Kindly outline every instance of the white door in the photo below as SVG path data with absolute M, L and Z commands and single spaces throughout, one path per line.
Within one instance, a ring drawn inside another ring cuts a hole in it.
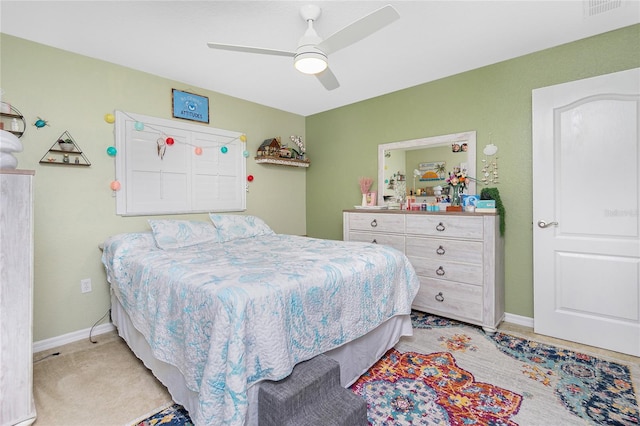
M 640 68 L 533 90 L 533 207 L 534 277 L 534 330 L 538 333 L 633 355 L 640 356 L 640 145 L 639 141 L 640 117 Z

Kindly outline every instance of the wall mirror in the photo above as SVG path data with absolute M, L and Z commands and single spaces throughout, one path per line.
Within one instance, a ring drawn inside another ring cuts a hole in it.
M 383 205 L 390 201 L 396 201 L 396 196 L 402 193 L 407 194 L 411 191 L 419 192 L 425 196 L 433 196 L 433 188 L 437 186 L 448 187 L 445 179 L 452 170 L 456 167 L 466 168 L 468 176 L 476 178 L 476 131 L 466 132 L 388 143 L 378 145 L 378 205 Z M 476 181 L 470 181 L 465 191 L 466 194 L 476 194 Z

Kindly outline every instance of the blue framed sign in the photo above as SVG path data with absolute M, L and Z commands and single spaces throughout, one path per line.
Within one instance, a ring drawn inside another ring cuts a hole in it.
M 172 111 L 173 117 L 206 123 L 209 124 L 209 101 L 207 97 L 202 96 L 187 92 L 174 89 L 172 89 Z

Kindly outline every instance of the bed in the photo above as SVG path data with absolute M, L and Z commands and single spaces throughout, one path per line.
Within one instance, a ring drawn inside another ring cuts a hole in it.
M 256 216 L 210 214 L 211 221 L 149 220 L 151 231 L 115 235 L 104 242 L 102 259 L 111 288 L 112 319 L 120 334 L 133 351 L 168 389 L 175 401 L 185 406 L 196 425 L 254 425 L 258 421 L 257 390 L 262 380 L 279 380 L 289 375 L 296 364 L 323 353 L 340 362 L 341 385 L 349 386 L 403 336 L 412 334 L 409 313 L 420 282 L 406 257 L 395 249 L 381 245 L 316 239 L 275 233 Z

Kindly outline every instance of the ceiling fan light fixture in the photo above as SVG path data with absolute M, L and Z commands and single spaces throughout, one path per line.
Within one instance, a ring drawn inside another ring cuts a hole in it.
M 315 52 L 304 52 L 306 53 L 296 54 L 294 61 L 294 65 L 297 70 L 305 74 L 318 74 L 325 70 L 328 66 L 327 57 L 321 53 Z

